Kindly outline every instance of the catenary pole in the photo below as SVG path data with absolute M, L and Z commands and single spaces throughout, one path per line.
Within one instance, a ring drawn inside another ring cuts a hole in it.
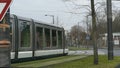
M 112 8 L 111 4 L 112 6 L 111 0 L 107 0 L 107 31 L 108 35 L 107 33 L 108 37 L 107 35 L 108 47 L 108 60 L 113 60 L 113 41 L 112 28 Z

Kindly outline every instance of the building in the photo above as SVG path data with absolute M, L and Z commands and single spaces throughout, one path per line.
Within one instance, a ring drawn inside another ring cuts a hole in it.
M 113 41 L 114 47 L 120 47 L 120 33 L 113 33 Z M 99 46 L 103 47 L 107 47 L 107 33 L 103 34 L 102 34 L 100 38 L 101 38 L 101 45 Z

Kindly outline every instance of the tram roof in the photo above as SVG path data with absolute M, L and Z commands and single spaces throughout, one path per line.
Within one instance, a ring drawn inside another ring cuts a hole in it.
M 40 21 L 30 18 L 22 17 L 22 16 L 15 15 L 16 16 L 17 16 L 17 18 L 22 20 L 31 21 L 33 20 L 35 23 L 46 25 L 55 27 L 62 28 L 64 28 L 55 24 L 45 23 L 47 22 Z M 11 14 L 10 16 L 12 19 L 13 17 L 14 19 L 14 14 Z

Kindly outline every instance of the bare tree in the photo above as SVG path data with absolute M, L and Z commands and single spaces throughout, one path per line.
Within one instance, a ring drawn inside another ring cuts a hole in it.
M 80 44 L 84 44 L 83 43 L 85 39 L 86 35 L 85 29 L 81 26 L 75 25 L 72 27 L 71 26 L 70 34 L 72 38 L 74 44 L 77 44 L 75 46 L 79 47 Z
M 97 33 L 99 34 L 103 34 L 107 32 L 107 13 L 106 2 L 104 1 L 100 2 L 96 2 L 95 5 L 96 19 L 96 21 L 97 31 L 98 29 Z M 84 9 L 88 11 L 85 11 L 86 16 L 91 16 L 91 9 L 90 5 L 80 5 L 75 2 L 77 0 L 62 0 L 65 2 L 71 2 L 72 4 L 73 6 L 74 4 L 74 9 L 73 10 L 79 9 L 83 8 L 86 8 Z M 118 12 L 118 7 L 116 7 L 113 3 L 113 6 L 111 6 L 115 9 L 112 9 L 113 18 L 116 18 L 116 16 L 119 17 L 117 16 L 119 11 Z M 74 14 L 79 14 L 80 13 L 79 10 L 77 11 L 79 12 L 75 11 L 77 12 L 72 11 L 71 13 Z M 113 27 L 113 31 L 114 32 L 116 32 L 116 30 L 114 30 L 114 29 L 118 29 L 115 27 Z M 88 24 L 91 24 L 91 22 L 88 22 Z M 89 27 L 92 27 L 92 25 L 89 25 Z M 88 32 L 91 32 L 91 29 L 89 28 L 90 31 Z M 88 19 L 83 19 L 86 20 Z M 115 25 L 114 23 L 113 25 Z
M 98 64 L 98 55 L 97 44 L 97 40 L 96 42 L 97 38 L 97 34 L 96 30 L 97 32 L 96 27 L 96 15 L 94 5 L 94 0 L 91 0 L 91 7 L 92 13 L 91 11 L 92 17 L 92 35 L 91 33 L 93 42 L 94 50 L 94 64 Z
M 120 12 L 115 14 L 117 15 L 116 16 L 112 24 L 113 26 L 113 32 L 120 32 Z

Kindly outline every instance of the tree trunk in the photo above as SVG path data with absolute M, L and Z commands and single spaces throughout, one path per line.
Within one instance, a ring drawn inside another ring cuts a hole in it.
M 96 30 L 97 32 L 96 25 L 96 17 L 94 5 L 94 0 L 91 0 L 91 7 L 92 13 L 91 11 L 92 17 L 92 37 L 94 50 L 94 64 L 98 64 L 98 55 L 97 42 L 97 37 Z

